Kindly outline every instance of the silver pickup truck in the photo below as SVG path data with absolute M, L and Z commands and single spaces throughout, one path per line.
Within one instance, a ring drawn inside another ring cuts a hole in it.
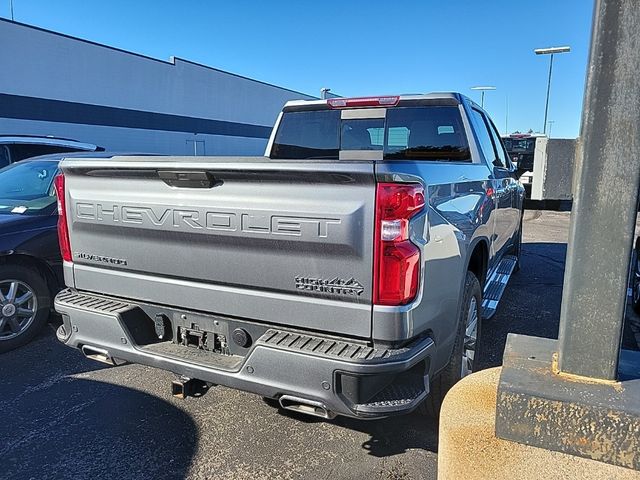
M 174 385 L 175 394 L 189 394 L 193 383 L 230 386 L 279 401 L 280 407 L 327 418 L 337 415 L 373 418 L 419 410 L 435 414 L 448 388 L 474 368 L 482 319 L 493 315 L 510 275 L 518 266 L 521 238 L 523 192 L 495 126 L 479 106 L 458 93 L 287 102 L 275 126 L 264 157 L 125 157 L 64 160 L 56 184 L 59 201 L 59 230 L 67 289 L 56 296 L 55 307 L 63 319 L 57 338 L 90 358 L 113 364 L 133 362 L 176 372 L 180 379 Z

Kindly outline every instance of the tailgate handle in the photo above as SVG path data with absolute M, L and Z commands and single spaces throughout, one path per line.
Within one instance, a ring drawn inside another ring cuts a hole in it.
M 181 170 L 179 171 L 158 171 L 159 177 L 167 184 L 172 187 L 191 188 L 210 188 L 222 184 L 222 182 L 215 179 L 211 173 L 206 171 L 187 171 Z

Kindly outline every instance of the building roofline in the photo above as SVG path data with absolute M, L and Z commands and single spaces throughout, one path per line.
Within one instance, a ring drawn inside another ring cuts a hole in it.
M 285 87 L 280 86 L 256 79 L 239 74 L 238 74 L 200 63 L 182 58 L 181 57 L 171 56 L 170 59 L 170 63 L 174 63 L 176 59 L 186 63 L 210 70 L 223 73 L 228 75 L 262 84 L 268 86 L 298 94 L 303 95 L 312 99 L 319 99 L 319 97 L 298 91 Z
M 165 64 L 175 66 L 175 59 L 206 69 L 215 71 L 233 76 L 271 87 L 314 98 L 318 97 L 256 79 L 238 74 L 213 67 L 189 60 L 174 56 L 170 56 L 169 60 L 165 60 L 149 56 L 139 53 L 82 38 L 51 30 L 37 26 L 20 22 L 2 17 L 0 17 L 0 24 L 2 22 L 28 28 L 50 34 L 91 45 L 108 49 L 114 51 Z

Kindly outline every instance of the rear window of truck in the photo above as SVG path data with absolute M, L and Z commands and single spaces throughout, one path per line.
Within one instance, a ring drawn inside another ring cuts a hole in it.
M 341 119 L 341 110 L 297 111 L 284 113 L 277 132 L 271 154 L 272 158 L 285 159 L 339 159 L 339 150 L 382 150 L 384 159 L 400 160 L 453 161 L 471 161 L 471 156 L 459 109 L 453 106 L 421 106 L 419 107 L 398 107 L 386 109 L 386 118 L 356 119 Z

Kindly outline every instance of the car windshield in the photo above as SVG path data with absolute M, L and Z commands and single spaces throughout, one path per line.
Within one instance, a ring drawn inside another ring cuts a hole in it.
M 53 179 L 58 171 L 58 163 L 53 161 L 27 161 L 13 164 L 4 168 L 0 169 L 0 214 L 16 214 L 27 215 L 50 214 L 56 201 L 55 190 L 53 186 Z

